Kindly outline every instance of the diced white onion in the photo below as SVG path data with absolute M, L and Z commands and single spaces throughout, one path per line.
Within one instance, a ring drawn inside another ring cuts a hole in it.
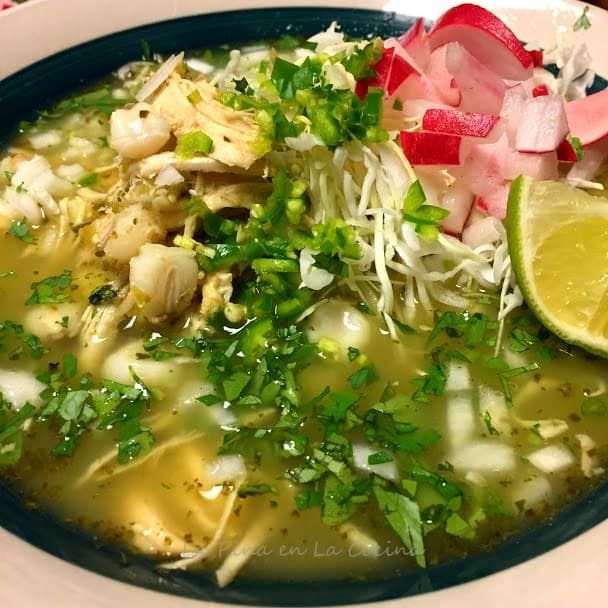
M 546 473 L 552 473 L 560 471 L 571 466 L 575 461 L 574 455 L 567 447 L 560 445 L 550 445 L 525 456 L 533 466 Z
M 180 172 L 175 169 L 172 165 L 168 165 L 161 170 L 155 180 L 155 185 L 159 187 L 175 185 L 184 181 L 184 178 Z
M 40 405 L 41 401 L 39 394 L 46 386 L 37 380 L 34 375 L 26 371 L 0 370 L 0 392 L 18 411 L 27 401 L 33 405 Z
M 476 430 L 477 417 L 474 412 L 471 398 L 467 395 L 449 395 L 446 408 L 447 422 L 447 434 L 450 445 L 454 448 L 458 448 L 468 443 L 474 435 Z
M 515 451 L 512 446 L 492 440 L 472 442 L 454 452 L 446 458 L 458 471 L 469 471 L 490 474 L 494 473 L 498 474 L 513 470 L 516 466 L 517 461 Z
M 510 432 L 512 427 L 509 420 L 509 411 L 506 405 L 503 393 L 483 385 L 479 387 L 479 410 L 482 415 L 487 411 L 490 415 L 492 425 L 501 433 L 506 435 Z
M 467 365 L 461 362 L 452 361 L 449 363 L 446 387 L 446 391 L 450 392 L 455 391 L 459 391 L 470 390 L 472 386 L 470 371 Z
M 310 289 L 316 290 L 320 290 L 331 284 L 334 279 L 334 275 L 324 269 L 315 266 L 314 252 L 308 248 L 303 248 L 300 253 L 300 268 L 302 283 Z
M 353 443 L 352 447 L 353 455 L 353 463 L 356 468 L 362 471 L 375 474 L 391 481 L 399 481 L 399 472 L 395 461 L 379 464 L 368 464 L 368 457 L 373 454 L 379 451 L 371 447 L 370 445 L 362 443 Z
M 31 145 L 33 149 L 38 150 L 47 148 L 59 145 L 62 140 L 61 134 L 57 131 L 49 131 L 42 133 L 37 133 L 32 135 L 28 138 Z
M 574 436 L 579 442 L 581 449 L 581 469 L 586 477 L 590 477 L 604 473 L 604 468 L 598 465 L 598 458 L 596 454 L 592 454 L 592 452 L 596 447 L 596 443 L 589 435 L 583 434 L 578 434 Z
M 548 500 L 552 493 L 551 485 L 549 481 L 546 477 L 538 475 L 534 477 L 519 480 L 511 487 L 511 498 L 514 503 L 518 503 L 523 502 L 524 508 L 533 508 L 542 501 Z
M 246 468 L 245 463 L 241 455 L 235 454 L 231 455 L 223 455 L 206 465 L 207 480 L 213 484 L 220 484 L 241 478 L 246 475 Z

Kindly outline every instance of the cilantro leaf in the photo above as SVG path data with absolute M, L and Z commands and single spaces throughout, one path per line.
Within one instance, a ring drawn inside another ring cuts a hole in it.
M 91 293 L 88 298 L 89 303 L 93 305 L 99 305 L 111 301 L 117 297 L 118 293 L 110 284 L 105 284 L 95 287 Z
M 34 239 L 29 230 L 29 227 L 24 217 L 23 219 L 19 220 L 13 220 L 7 232 L 7 234 L 15 237 L 28 244 L 34 244 Z
M 588 16 L 589 6 L 585 6 L 582 13 L 573 25 L 573 31 L 578 31 L 582 29 L 586 30 L 590 28 L 592 24 Z
M 67 301 L 69 297 L 69 293 L 65 293 L 70 287 L 72 283 L 72 273 L 68 270 L 64 270 L 61 275 L 53 276 L 48 277 L 40 281 L 31 284 L 32 293 L 25 304 L 29 305 L 49 303 L 53 304 Z
M 353 389 L 357 390 L 364 386 L 368 386 L 380 379 L 379 374 L 374 365 L 365 365 L 349 376 L 349 380 Z
M 377 502 L 387 521 L 414 557 L 419 566 L 426 567 L 426 562 L 422 528 L 422 521 L 418 504 L 409 498 L 396 492 L 386 490 L 375 484 L 373 491 Z
M 241 486 L 238 491 L 238 496 L 242 498 L 249 496 L 266 494 L 269 493 L 277 493 L 276 487 L 266 484 L 259 484 L 257 485 Z

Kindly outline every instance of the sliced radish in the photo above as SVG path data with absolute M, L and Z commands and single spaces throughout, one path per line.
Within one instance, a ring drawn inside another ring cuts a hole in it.
M 393 46 L 385 49 L 381 59 L 372 66 L 377 73 L 377 76 L 366 80 L 357 82 L 356 92 L 360 98 L 364 98 L 367 92 L 370 87 L 375 87 L 383 89 L 388 96 L 392 96 L 402 83 L 410 76 L 420 74 L 419 70 L 411 63 L 406 60 Z
M 545 84 L 542 84 L 538 85 L 533 88 L 532 93 L 533 97 L 537 97 L 549 95 L 550 91 L 547 85 Z
M 560 143 L 568 133 L 569 129 L 563 101 L 558 95 L 549 95 L 530 99 L 525 102 L 520 125 L 517 131 L 515 146 L 519 152 L 548 152 L 556 150 Z
M 429 109 L 425 113 L 422 124 L 423 129 L 427 131 L 474 137 L 486 137 L 494 127 L 499 120 L 498 116 L 478 113 L 467 113 L 456 110 Z
M 410 163 L 414 165 L 458 165 L 460 162 L 460 150 L 462 139 L 460 136 L 434 133 L 401 131 L 400 136 L 401 146 Z
M 544 68 L 544 58 L 543 51 L 539 49 L 534 49 L 528 51 L 532 59 L 533 67 Z
M 441 227 L 444 232 L 453 236 L 460 236 L 470 216 L 473 206 L 474 200 L 474 196 L 471 191 L 461 184 L 456 183 L 447 190 L 441 202 L 441 206 L 450 212 L 450 215 L 441 221 Z
M 565 162 L 574 163 L 578 161 L 577 153 L 572 145 L 568 140 L 569 139 L 564 139 L 559 145 L 557 149 L 557 156 L 559 161 Z
M 493 217 L 494 217 L 503 221 L 506 216 L 507 205 L 510 188 L 510 182 L 503 182 L 502 184 L 482 197 L 479 197 L 478 202 L 478 208 L 484 211 Z
M 427 36 L 431 51 L 450 42 L 458 42 L 479 60 L 502 78 L 519 81 L 527 80 L 532 74 L 533 59 L 531 54 L 524 48 L 515 35 L 501 20 L 488 10 L 473 4 L 462 4 L 447 11 L 437 20 Z
M 607 136 L 608 134 L 608 88 L 583 98 L 566 103 L 565 109 L 571 134 L 579 138 L 583 146 L 589 145 Z
M 503 121 L 510 144 L 514 145 L 518 129 L 520 124 L 525 103 L 529 96 L 524 85 L 520 84 L 508 89 L 505 94 L 502 107 L 500 111 L 500 115 Z
M 463 181 L 475 195 L 484 197 L 499 189 L 504 183 L 504 170 L 509 150 L 508 142 L 506 136 L 502 135 L 495 143 L 481 143 L 471 146 L 468 151 L 463 157 L 463 163 L 461 176 Z
M 479 61 L 461 45 L 457 43 L 449 43 L 446 50 L 446 68 L 452 75 L 462 97 L 459 109 L 468 112 L 480 112 L 488 114 L 498 114 L 502 107 L 506 89 L 504 81 Z
M 437 88 L 444 102 L 449 105 L 456 106 L 460 104 L 461 100 L 461 94 L 451 73 L 447 70 L 446 59 L 447 46 L 443 46 L 435 50 L 430 56 L 425 72 L 427 76 Z
M 428 43 L 427 36 L 424 26 L 424 20 L 420 17 L 398 40 L 402 47 L 409 53 L 416 63 L 422 69 L 426 69 L 431 53 Z
M 582 159 L 574 164 L 567 176 L 567 180 L 581 180 L 586 181 L 594 179 L 605 161 L 608 159 L 608 138 L 595 143 L 584 149 L 584 155 Z
M 538 180 L 554 180 L 558 179 L 558 164 L 556 152 L 540 153 L 524 153 L 513 150 L 509 150 L 506 156 L 503 171 L 503 177 L 508 180 L 512 180 L 523 174 Z

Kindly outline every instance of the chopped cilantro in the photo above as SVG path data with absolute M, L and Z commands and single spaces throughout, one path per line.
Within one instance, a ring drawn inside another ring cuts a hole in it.
M 359 349 L 351 346 L 347 348 L 347 352 L 348 360 L 352 362 L 356 360 L 360 355 L 361 354 Z
M 467 522 L 456 513 L 452 513 L 447 520 L 445 529 L 448 534 L 462 538 L 471 539 L 475 537 L 475 532 L 468 522 Z
M 104 284 L 96 287 L 91 293 L 88 298 L 89 303 L 93 305 L 98 305 L 109 302 L 117 297 L 118 293 L 110 284 Z
M 7 232 L 7 234 L 15 237 L 28 244 L 34 244 L 34 239 L 29 230 L 29 227 L 24 217 L 23 219 L 19 220 L 13 220 Z
M 68 270 L 64 270 L 61 275 L 53 276 L 48 277 L 40 281 L 31 284 L 32 293 L 25 304 L 29 305 L 51 303 L 49 304 L 61 303 L 68 300 L 69 294 L 65 292 L 71 287 L 72 281 L 72 273 Z
M 238 491 L 238 496 L 242 498 L 249 496 L 257 495 L 261 495 L 271 493 L 276 493 L 277 491 L 276 487 L 266 484 L 259 484 L 255 485 L 241 486 Z
M 302 490 L 296 495 L 295 499 L 296 505 L 298 510 L 304 510 L 312 508 L 316 506 L 320 506 L 323 501 L 323 496 L 318 492 L 314 490 Z
M 495 428 L 492 422 L 492 417 L 489 411 L 484 411 L 482 417 L 485 425 L 489 434 L 493 436 L 501 435 L 499 431 Z
M 586 30 L 590 28 L 592 24 L 588 16 L 589 6 L 585 6 L 582 13 L 573 25 L 573 31 L 578 31 L 582 29 Z
M 582 146 L 580 138 L 568 134 L 567 139 L 572 147 L 576 155 L 577 160 L 581 160 L 584 158 L 585 152 Z
M 391 462 L 395 459 L 388 453 L 384 451 L 375 453 L 368 455 L 368 465 L 376 465 Z
M 540 365 L 536 362 L 529 363 L 530 364 L 516 368 L 508 369 L 499 373 L 502 388 L 508 408 L 513 407 L 513 400 L 511 388 L 509 383 L 509 379 L 520 375 L 526 373 L 539 369 Z
M 422 528 L 422 522 L 418 504 L 411 499 L 399 493 L 387 490 L 375 484 L 374 489 L 374 495 L 380 509 L 383 513 L 387 521 L 413 555 L 419 566 L 426 567 L 426 562 Z
M 359 389 L 364 386 L 368 386 L 377 381 L 380 377 L 374 365 L 365 365 L 349 376 L 349 380 L 353 389 Z
M 608 415 L 608 399 L 604 396 L 594 396 L 592 397 L 586 397 L 581 404 L 581 414 L 584 416 L 604 416 Z
M 8 359 L 13 360 L 19 358 L 23 351 L 23 345 L 27 346 L 32 357 L 38 359 L 44 356 L 48 351 L 42 345 L 40 339 L 36 336 L 25 332 L 23 326 L 10 320 L 6 320 L 0 323 L 0 352 L 6 352 Z M 17 344 L 13 344 L 16 340 Z

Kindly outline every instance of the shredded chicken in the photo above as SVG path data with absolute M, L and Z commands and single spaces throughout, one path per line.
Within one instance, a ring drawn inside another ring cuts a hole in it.
M 182 78 L 179 74 L 173 73 L 163 85 L 152 103 L 154 110 L 168 122 L 173 133 L 178 136 L 193 131 L 203 131 L 212 138 L 214 145 L 209 157 L 227 165 L 249 169 L 258 158 L 253 145 L 261 134 L 261 130 L 250 113 L 231 109 L 220 102 L 217 98 L 217 89 L 204 80 L 193 81 Z
M 208 207 L 213 211 L 218 211 L 224 208 L 244 208 L 248 209 L 255 204 L 264 204 L 271 190 L 270 184 L 260 181 L 240 180 L 235 176 L 213 175 L 199 175 L 196 184 L 196 190 L 203 198 Z
M 216 310 L 224 308 L 229 303 L 233 293 L 232 278 L 232 274 L 228 272 L 218 272 L 207 275 L 204 279 L 202 289 L 202 295 L 201 314 L 205 320 L 209 319 Z
M 264 161 L 258 161 L 251 165 L 247 170 L 236 166 L 230 166 L 220 161 L 210 157 L 200 156 L 190 159 L 181 159 L 173 152 L 163 152 L 148 157 L 142 160 L 132 168 L 139 175 L 147 179 L 151 179 L 157 176 L 160 171 L 167 166 L 171 166 L 181 172 L 223 173 L 239 175 L 263 175 L 266 169 Z

